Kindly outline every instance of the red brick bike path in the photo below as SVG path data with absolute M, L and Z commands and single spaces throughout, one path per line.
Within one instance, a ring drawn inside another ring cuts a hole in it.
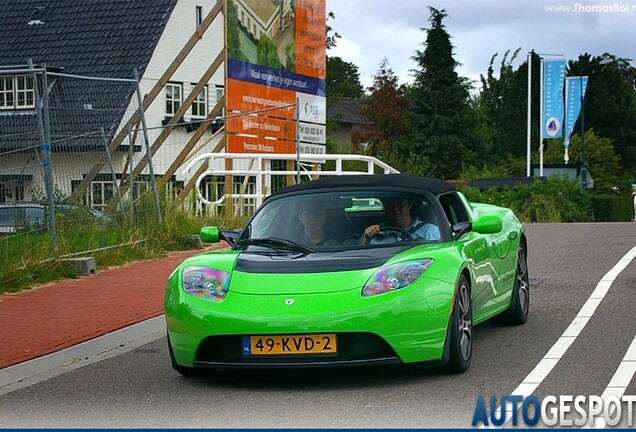
M 98 269 L 95 275 L 72 280 L 66 280 L 13 294 L 0 294 L 0 369 L 12 365 L 55 352 L 159 315 L 163 314 L 163 300 L 167 278 L 174 268 L 185 258 L 204 251 L 196 250 L 173 253 L 164 259 L 137 262 L 121 267 L 102 270 Z M 205 250 L 222 248 L 228 245 L 216 245 Z

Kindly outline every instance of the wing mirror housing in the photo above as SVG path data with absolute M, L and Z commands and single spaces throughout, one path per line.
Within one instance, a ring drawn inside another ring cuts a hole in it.
M 199 233 L 201 240 L 206 243 L 217 243 L 221 241 L 225 241 L 231 245 L 229 246 L 234 246 L 238 238 L 240 233 L 237 231 L 221 230 L 215 226 L 207 226 L 201 228 Z
M 472 230 L 478 233 L 483 234 L 493 234 L 501 232 L 503 228 L 502 222 L 500 217 L 492 215 L 485 215 L 477 218 L 472 224 Z
M 452 228 L 455 239 L 457 239 L 469 232 L 473 231 L 480 234 L 493 234 L 501 232 L 503 228 L 502 222 L 499 217 L 491 215 L 485 215 L 480 217 L 478 217 L 474 222 L 461 222 L 452 226 Z

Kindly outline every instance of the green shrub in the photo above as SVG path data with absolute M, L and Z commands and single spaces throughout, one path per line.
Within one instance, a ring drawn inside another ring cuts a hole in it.
M 631 221 L 634 215 L 633 203 L 630 195 L 595 195 L 590 197 L 591 205 L 594 215 L 594 220 L 601 222 L 620 222 Z
M 460 188 L 469 201 L 488 203 L 512 209 L 520 220 L 524 222 L 579 222 L 590 221 L 590 200 L 576 181 L 572 181 L 566 178 L 551 177 L 545 180 L 535 180 L 531 185 L 521 184 L 511 187 L 505 187 L 501 189 L 493 188 L 483 191 L 469 187 Z

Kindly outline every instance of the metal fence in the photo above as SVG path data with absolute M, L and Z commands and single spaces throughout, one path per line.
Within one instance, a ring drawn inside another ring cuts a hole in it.
M 302 181 L 310 181 L 325 176 L 343 176 L 399 173 L 393 168 L 372 156 L 349 154 L 258 154 L 207 153 L 196 156 L 183 168 L 182 174 L 193 175 L 196 194 L 196 209 L 199 214 L 216 214 L 227 212 L 229 206 L 233 215 L 238 216 L 249 215 L 262 204 L 264 198 L 273 193 L 282 187 Z M 232 178 L 232 189 L 228 190 L 225 186 L 226 177 Z M 226 166 L 225 161 L 231 161 L 231 169 Z
M 120 225 L 123 217 L 160 218 L 158 199 L 151 163 L 130 182 L 128 166 L 135 167 L 147 154 L 148 139 L 139 139 L 133 128 L 144 129 L 144 112 L 140 107 L 141 96 L 137 77 L 118 79 L 70 75 L 48 70 L 45 65 L 38 67 L 30 66 L 0 69 L 0 262 L 6 263 L 24 259 L 24 252 L 37 250 L 36 259 L 73 255 L 87 248 L 111 246 L 81 241 L 80 236 L 90 237 L 93 231 Z M 130 183 L 134 185 L 121 194 L 120 185 Z M 150 189 L 150 200 L 143 197 L 144 192 Z M 114 244 L 122 240 L 114 238 L 106 242 Z M 108 208 L 114 202 L 114 211 Z

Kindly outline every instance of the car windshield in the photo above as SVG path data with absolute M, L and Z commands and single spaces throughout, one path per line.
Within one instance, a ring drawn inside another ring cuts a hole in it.
M 441 242 L 440 223 L 438 215 L 428 196 L 396 192 L 378 191 L 362 191 L 358 192 L 343 192 L 313 193 L 300 196 L 290 196 L 269 200 L 261 208 L 244 231 L 238 244 L 238 248 L 254 250 L 249 247 L 266 248 L 279 251 L 283 249 L 298 253 L 306 253 L 333 248 L 342 249 L 386 246 L 404 242 Z M 281 241 L 288 242 L 283 248 Z

